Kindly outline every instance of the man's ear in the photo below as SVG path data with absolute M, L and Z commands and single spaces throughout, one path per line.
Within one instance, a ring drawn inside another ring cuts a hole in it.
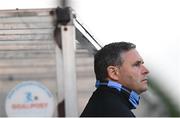
M 116 81 L 118 81 L 119 78 L 118 77 L 119 71 L 118 73 L 118 68 L 114 66 L 108 66 L 107 68 L 107 72 L 109 79 Z

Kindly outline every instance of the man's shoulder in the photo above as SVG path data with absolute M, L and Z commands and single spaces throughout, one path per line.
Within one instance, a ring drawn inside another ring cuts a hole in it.
M 101 88 L 99 87 L 93 94 L 90 99 L 92 103 L 96 105 L 98 104 L 102 104 L 102 106 L 113 109 L 119 109 L 121 108 L 125 110 L 129 110 L 129 109 L 125 102 L 124 98 L 122 98 L 122 96 L 118 93 L 120 92 L 115 89 L 107 87 L 101 87 Z
M 92 97 L 96 97 L 103 98 L 103 100 L 108 99 L 106 100 L 112 99 L 116 101 L 117 99 L 117 101 L 121 101 L 120 98 L 121 100 L 121 96 L 119 91 L 113 88 L 108 87 L 104 86 L 100 86 L 102 87 L 97 88 L 94 92 L 92 96 Z
M 82 116 L 125 116 L 130 117 L 134 116 L 134 115 L 123 102 L 118 94 L 115 93 L 117 92 L 113 90 L 105 87 L 101 87 L 103 88 L 98 88 L 93 94 L 90 99 L 83 113 L 82 112 Z

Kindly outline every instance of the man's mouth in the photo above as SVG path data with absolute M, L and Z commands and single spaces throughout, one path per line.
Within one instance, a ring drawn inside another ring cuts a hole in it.
M 148 82 L 148 80 L 147 79 L 143 79 L 143 80 L 140 81 L 142 82 Z

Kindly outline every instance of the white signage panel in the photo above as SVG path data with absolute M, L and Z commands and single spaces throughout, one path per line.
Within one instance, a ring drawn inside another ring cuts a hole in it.
M 19 83 L 17 86 L 10 91 L 6 99 L 6 112 L 8 116 L 52 116 L 54 111 L 54 101 L 52 93 L 49 91 L 47 87 L 42 84 L 35 81 L 27 81 L 25 82 Z

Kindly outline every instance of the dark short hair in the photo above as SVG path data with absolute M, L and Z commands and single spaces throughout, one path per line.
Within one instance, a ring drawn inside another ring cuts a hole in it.
M 116 43 L 111 43 L 107 45 L 106 45 L 101 49 L 98 51 L 97 52 L 94 57 L 94 69 L 97 81 L 98 80 L 105 80 L 107 76 L 107 67 L 110 66 L 116 66 L 120 65 L 121 66 L 123 62 L 123 60 L 121 58 L 121 54 L 124 52 L 126 52 L 132 49 L 135 49 L 136 47 L 136 45 L 132 43 L 128 42 L 114 42 Z

